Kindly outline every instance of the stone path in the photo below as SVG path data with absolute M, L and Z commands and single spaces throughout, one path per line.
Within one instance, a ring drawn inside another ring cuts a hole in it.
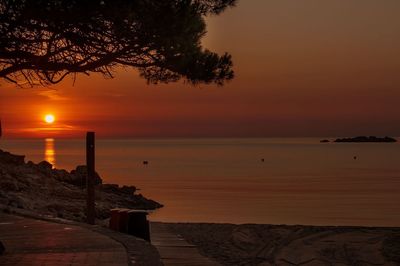
M 212 260 L 201 255 L 196 247 L 197 246 L 192 245 L 187 242 L 181 237 L 173 233 L 169 230 L 165 224 L 159 223 L 151 223 L 151 239 L 152 243 L 157 249 L 160 255 L 161 259 L 165 266 L 178 266 L 182 265 L 199 266 L 214 266 L 221 265 L 216 262 Z
M 108 237 L 84 228 L 77 226 L 54 223 L 4 214 L 0 214 L 0 239 L 3 243 L 6 249 L 6 253 L 0 257 L 0 265 L 26 266 L 47 265 L 51 266 L 55 265 L 60 266 L 68 265 L 75 266 L 109 266 L 113 265 L 117 266 L 128 265 L 128 260 L 126 250 L 122 245 Z

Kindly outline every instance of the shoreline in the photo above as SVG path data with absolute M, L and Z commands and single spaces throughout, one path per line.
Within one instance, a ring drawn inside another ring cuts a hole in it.
M 196 246 L 202 254 L 224 265 L 331 265 L 335 264 L 354 265 L 361 265 L 365 262 L 376 265 L 400 265 L 400 227 L 362 226 L 324 226 L 302 225 L 244 224 L 212 223 L 163 223 L 175 234 L 183 237 L 187 242 Z M 37 214 L 43 218 L 55 220 L 80 222 L 84 221 L 85 197 L 85 191 L 82 186 L 86 174 L 84 167 L 80 166 L 70 172 L 58 169 L 53 169 L 51 164 L 44 161 L 37 164 L 30 162 L 25 163 L 25 156 L 15 155 L 0 150 L 0 206 L 4 212 L 14 212 L 28 215 Z M 97 189 L 96 205 L 98 224 L 104 226 L 108 219 L 110 210 L 116 207 L 156 209 L 163 206 L 159 203 L 136 194 L 136 188 L 111 184 L 102 184 L 101 178 L 97 175 L 96 181 Z M 149 250 L 153 250 L 154 246 L 149 246 Z
M 294 140 L 286 142 L 280 141 L 254 141 L 232 142 L 219 140 L 202 142 L 196 141 L 181 142 L 125 141 L 96 142 L 97 148 L 96 169 L 107 183 L 134 185 L 142 189 L 137 192 L 168 205 L 149 217 L 150 219 L 162 221 L 250 223 L 270 224 L 353 225 L 400 226 L 399 205 L 394 203 L 400 201 L 398 172 L 400 167 L 396 160 L 400 155 L 400 151 L 396 145 L 320 145 L 317 140 Z M 85 162 L 84 140 L 72 141 L 54 141 L 55 162 L 58 168 L 70 170 Z M 26 161 L 31 160 L 37 163 L 43 160 L 52 150 L 46 149 L 44 141 L 15 143 L 4 141 L 1 146 L 6 150 L 28 155 Z M 148 165 L 141 164 L 145 160 L 149 161 Z

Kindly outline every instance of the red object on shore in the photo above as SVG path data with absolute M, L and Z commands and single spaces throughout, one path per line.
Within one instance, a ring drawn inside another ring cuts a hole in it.
M 111 215 L 109 223 L 109 228 L 115 231 L 119 231 L 119 217 L 120 217 L 119 213 L 120 209 L 112 209 L 111 211 Z

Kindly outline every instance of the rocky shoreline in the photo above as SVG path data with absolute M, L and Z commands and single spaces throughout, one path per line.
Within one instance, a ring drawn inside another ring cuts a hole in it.
M 30 161 L 25 164 L 25 156 L 20 155 L 16 155 L 0 150 L 0 204 L 4 206 L 32 211 L 45 215 L 81 222 L 85 220 L 86 198 L 86 191 L 85 187 L 86 179 L 86 166 L 79 166 L 70 172 L 60 169 L 53 169 L 52 165 L 45 161 L 36 164 Z M 120 186 L 116 184 L 103 184 L 101 177 L 96 172 L 96 219 L 103 220 L 109 218 L 111 208 L 124 208 L 153 210 L 163 207 L 160 203 L 146 198 L 140 194 L 136 194 L 136 188 L 133 186 Z

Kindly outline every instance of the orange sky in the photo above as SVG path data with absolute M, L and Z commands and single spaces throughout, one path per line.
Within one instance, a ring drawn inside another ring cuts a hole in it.
M 0 88 L 0 115 L 3 122 L 4 134 L 9 137 L 83 137 L 86 130 L 95 130 L 100 137 L 244 137 L 299 136 L 400 135 L 400 109 L 398 105 L 400 97 L 400 19 L 400 0 L 377 1 L 373 0 L 309 0 L 305 1 L 277 0 L 273 1 L 241 0 L 236 8 L 231 9 L 219 16 L 208 19 L 208 34 L 204 40 L 204 46 L 214 51 L 232 53 L 237 77 L 225 87 L 209 86 L 194 87 L 180 83 L 164 85 L 148 85 L 140 78 L 135 70 L 120 70 L 111 81 L 97 75 L 79 76 L 74 86 L 71 78 L 56 86 L 45 88 L 19 89 L 2 81 Z M 58 120 L 50 126 L 43 123 L 43 116 L 47 113 L 53 113 Z

